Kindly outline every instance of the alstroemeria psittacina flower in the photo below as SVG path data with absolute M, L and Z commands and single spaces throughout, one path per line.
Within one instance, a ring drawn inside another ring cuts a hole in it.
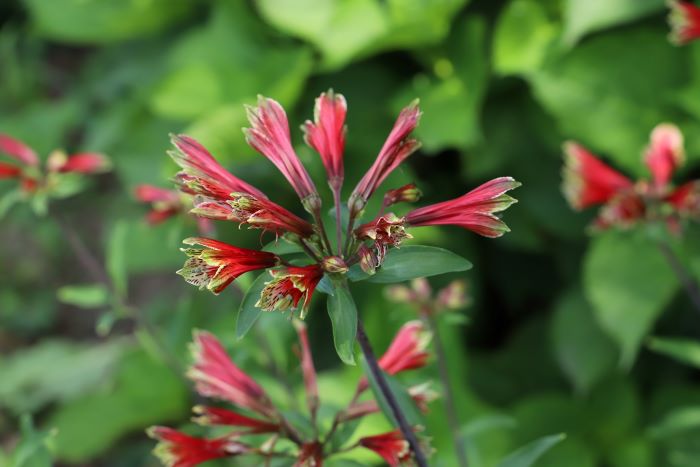
M 689 1 L 671 0 L 667 0 L 670 8 L 669 21 L 671 28 L 670 38 L 673 43 L 679 45 L 683 45 L 696 39 L 700 38 L 700 8 Z
M 435 297 L 428 281 L 424 278 L 418 278 L 411 281 L 410 287 L 403 285 L 393 285 L 385 289 L 385 295 L 389 300 L 399 303 L 404 303 L 411 306 L 420 314 L 426 314 L 431 315 L 439 313 L 445 310 L 457 310 L 466 307 L 471 302 L 470 298 L 467 294 L 467 283 L 463 280 L 454 280 L 445 287 L 437 292 Z
M 660 124 L 652 132 L 649 145 L 643 153 L 643 160 L 651 174 L 651 181 L 641 180 L 635 183 L 627 177 L 604 163 L 578 143 L 568 142 L 564 144 L 565 162 L 563 173 L 563 192 L 570 205 L 578 210 L 597 205 L 603 206 L 594 225 L 600 229 L 612 226 L 629 227 L 641 221 L 666 221 L 672 231 L 676 231 L 678 222 L 682 218 L 700 218 L 700 180 L 689 182 L 675 189 L 671 183 L 672 174 L 685 162 L 682 134 L 678 128 L 670 124 Z
M 235 409 L 198 405 L 194 407 L 194 422 L 205 427 L 217 426 L 216 438 L 195 437 L 166 427 L 152 427 L 146 432 L 160 442 L 154 452 L 165 466 L 193 467 L 209 460 L 238 456 L 255 457 L 263 462 L 281 456 L 293 456 L 299 466 L 321 466 L 326 458 L 339 452 L 364 447 L 372 450 L 383 457 L 392 450 L 388 443 L 390 437 L 394 445 L 403 439 L 399 434 L 367 436 L 348 448 L 337 443 L 338 429 L 350 421 L 378 412 L 380 408 L 374 399 L 357 402 L 354 397 L 345 409 L 338 411 L 332 428 L 318 423 L 315 413 L 319 407 L 317 377 L 305 324 L 297 319 L 294 324 L 299 338 L 301 366 L 309 418 L 301 426 L 314 426 L 313 430 L 300 429 L 278 409 L 261 385 L 243 371 L 230 359 L 223 346 L 211 333 L 195 330 L 192 351 L 195 360 L 187 375 L 195 384 L 196 391 L 203 397 L 217 399 L 231 404 Z M 427 406 L 436 396 L 426 382 L 410 387 L 409 393 L 421 410 L 427 410 Z M 289 441 L 277 450 L 277 442 L 282 439 Z M 400 458 L 407 461 L 411 458 L 407 450 Z M 239 409 L 251 415 L 239 413 Z M 297 417 L 305 417 L 299 411 Z
M 404 439 L 400 431 L 396 430 L 387 433 L 371 436 L 361 438 L 358 443 L 360 446 L 373 451 L 383 458 L 386 463 L 391 467 L 397 467 L 406 461 L 410 458 L 410 451 L 408 443 Z
M 270 200 L 264 193 L 224 170 L 201 144 L 186 136 L 172 137 L 176 150 L 170 154 L 182 170 L 174 179 L 181 190 L 194 196 L 192 214 L 214 220 L 230 221 L 261 229 L 298 245 L 308 256 L 308 261 L 290 263 L 280 259 L 278 263 L 286 268 L 271 270 L 272 277 L 256 302 L 258 307 L 268 310 L 297 310 L 305 315 L 317 284 L 325 274 L 340 281 L 353 265 L 358 264 L 366 271 L 373 273 L 382 263 L 389 251 L 411 237 L 405 228 L 426 225 L 456 224 L 488 236 L 497 236 L 508 230 L 495 214 L 505 209 L 515 201 L 504 193 L 519 185 L 508 177 L 497 179 L 458 199 L 414 210 L 404 217 L 384 212 L 385 208 L 396 203 L 418 201 L 421 191 L 413 184 L 387 191 L 381 210 L 374 222 L 352 229 L 370 198 L 380 185 L 420 144 L 410 136 L 418 123 L 421 112 L 416 101 L 401 111 L 388 137 L 371 167 L 355 188 L 347 201 L 350 219 L 343 219 L 339 192 L 344 178 L 343 159 L 346 137 L 345 121 L 347 105 L 343 95 L 329 91 L 316 98 L 314 121 L 308 121 L 302 126 L 305 141 L 319 154 L 327 173 L 329 185 L 334 195 L 336 218 L 336 246 L 332 245 L 320 214 L 321 199 L 316 187 L 293 147 L 287 117 L 281 106 L 271 98 L 259 97 L 257 106 L 247 108 L 250 127 L 244 130 L 248 143 L 272 162 L 282 173 L 297 193 L 304 208 L 313 215 L 313 222 L 309 222 Z M 187 260 L 193 268 L 182 268 L 192 282 L 220 292 L 231 281 L 210 281 L 222 274 L 208 264 Z
M 69 155 L 57 149 L 48 155 L 45 166 L 41 167 L 39 158 L 34 150 L 24 143 L 7 135 L 0 134 L 0 154 L 4 154 L 13 159 L 13 163 L 0 162 L 0 179 L 18 179 L 21 191 L 26 194 L 33 194 L 40 191 L 50 195 L 61 197 L 67 196 L 65 190 L 59 190 L 60 186 L 66 174 L 88 175 L 100 173 L 107 171 L 111 168 L 111 163 L 105 155 L 98 153 L 86 152 Z M 74 194 L 70 190 L 68 194 Z
M 191 195 L 181 194 L 176 191 L 160 188 L 156 186 L 145 184 L 140 184 L 134 190 L 134 196 L 140 202 L 151 205 L 151 209 L 145 216 L 147 222 L 151 225 L 157 225 L 169 219 L 182 214 L 188 214 L 183 197 L 191 198 Z M 203 217 L 195 217 L 201 234 L 207 234 L 211 232 L 213 227 L 210 219 Z

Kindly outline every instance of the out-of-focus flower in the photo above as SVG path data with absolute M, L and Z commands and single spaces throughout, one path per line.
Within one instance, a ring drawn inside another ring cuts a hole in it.
M 241 456 L 249 456 L 266 461 L 281 456 L 294 458 L 295 466 L 321 467 L 326 458 L 340 452 L 362 447 L 373 450 L 386 459 L 385 455 L 408 462 L 411 453 L 406 449 L 398 453 L 397 446 L 408 446 L 399 433 L 366 436 L 353 445 L 344 447 L 343 443 L 338 444 L 339 426 L 379 411 L 378 403 L 372 399 L 358 401 L 356 395 L 345 408 L 338 411 L 331 427 L 324 430 L 318 423 L 316 415 L 319 405 L 319 395 L 317 379 L 305 324 L 299 320 L 295 322 L 300 346 L 300 362 L 310 417 L 302 426 L 314 426 L 313 430 L 298 429 L 273 402 L 261 385 L 243 371 L 230 359 L 223 346 L 211 333 L 195 330 L 192 351 L 194 362 L 187 374 L 195 384 L 195 388 L 201 396 L 214 398 L 232 404 L 235 409 L 198 405 L 193 408 L 194 422 L 205 427 L 215 426 L 217 437 L 211 438 L 192 436 L 170 428 L 156 426 L 147 430 L 148 434 L 159 442 L 154 452 L 165 466 L 193 467 L 209 460 Z M 428 404 L 437 397 L 426 381 L 408 388 L 408 392 L 418 407 L 425 412 Z M 395 342 L 387 352 L 386 360 L 393 360 L 396 368 L 413 366 L 410 362 L 398 365 L 395 353 L 401 351 Z M 397 339 L 402 342 L 412 339 L 414 325 L 410 325 Z M 280 449 L 275 448 L 280 438 L 289 441 Z M 410 360 L 417 356 L 408 346 L 406 350 L 414 353 Z M 253 416 L 238 411 L 251 412 Z M 290 449 L 290 443 L 296 447 Z
M 390 432 L 361 438 L 358 443 L 360 446 L 373 451 L 384 459 L 390 467 L 397 467 L 410 459 L 410 451 L 408 443 L 403 437 L 400 431 L 396 430 Z
M 652 131 L 649 145 L 643 153 L 643 159 L 651 175 L 651 181 L 640 180 L 635 183 L 624 175 L 608 166 L 587 150 L 577 143 L 569 142 L 564 145 L 565 160 L 562 189 L 570 205 L 578 210 L 597 205 L 602 206 L 593 225 L 596 229 L 606 229 L 612 227 L 629 228 L 641 222 L 665 221 L 671 232 L 677 233 L 680 219 L 700 217 L 700 205 L 697 201 L 697 181 L 692 181 L 676 188 L 672 185 L 672 175 L 685 161 L 682 134 L 676 126 L 669 124 L 660 124 Z
M 669 20 L 671 28 L 670 38 L 673 43 L 679 45 L 683 45 L 696 39 L 700 38 L 700 8 L 692 3 L 687 1 L 673 0 L 667 0 L 670 9 Z
M 134 191 L 134 195 L 137 200 L 142 203 L 149 204 L 151 208 L 146 215 L 146 221 L 151 225 L 157 225 L 173 217 L 182 216 L 193 217 L 196 221 L 201 234 L 210 234 L 213 230 L 213 226 L 210 219 L 203 217 L 191 216 L 188 212 L 186 205 L 188 201 L 191 203 L 192 196 L 187 194 L 146 184 L 141 184 L 136 187 Z
M 422 196 L 422 192 L 418 189 L 416 185 L 411 183 L 398 188 L 387 191 L 384 197 L 383 203 L 383 207 L 388 207 L 398 203 L 413 203 L 418 201 Z
M 67 173 L 71 172 L 85 174 L 92 174 L 105 172 L 111 169 L 111 161 L 105 155 L 98 153 L 80 153 L 68 156 L 64 151 L 52 151 L 47 160 L 47 167 L 50 172 Z

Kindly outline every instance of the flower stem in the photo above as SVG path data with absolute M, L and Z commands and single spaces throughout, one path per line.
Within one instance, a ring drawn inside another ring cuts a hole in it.
M 386 400 L 402 434 L 413 452 L 416 463 L 418 467 L 427 467 L 428 464 L 420 447 L 416 436 L 389 387 L 383 373 L 378 364 L 377 360 L 365 331 L 362 321 L 358 317 L 357 326 L 357 338 L 368 366 L 370 372 L 377 383 L 382 394 Z
M 342 247 L 343 249 L 342 240 L 342 219 L 341 196 L 340 187 L 336 187 L 338 188 L 333 188 L 334 204 L 335 204 L 336 220 L 337 247 L 337 255 L 342 257 Z
M 660 241 L 658 244 L 660 250 L 685 289 L 687 294 L 697 311 L 700 312 L 700 288 L 690 273 L 682 263 L 669 245 L 669 244 L 664 241 Z
M 454 396 L 450 382 L 445 350 L 442 342 L 434 315 L 429 311 L 426 310 L 422 312 L 423 317 L 432 333 L 433 337 L 432 339 L 436 356 L 440 379 L 443 387 L 446 412 L 448 422 L 453 439 L 454 447 L 459 466 L 464 467 L 468 467 L 468 460 L 465 451 L 463 442 L 459 434 L 459 423 L 457 416 L 456 405 L 454 401 Z
M 322 242 L 323 246 L 327 251 L 327 255 L 332 255 L 332 250 L 330 242 L 326 232 L 325 226 L 321 215 L 320 208 L 314 211 L 313 216 L 316 223 L 318 227 Z

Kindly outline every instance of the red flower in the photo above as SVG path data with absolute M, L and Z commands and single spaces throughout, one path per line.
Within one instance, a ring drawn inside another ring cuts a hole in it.
M 270 311 L 278 310 L 282 311 L 297 307 L 299 303 L 303 299 L 300 316 L 303 320 L 307 312 L 310 300 L 317 285 L 323 276 L 323 269 L 317 264 L 301 267 L 287 267 L 286 269 L 269 271 L 273 278 L 264 288 L 256 305 L 263 310 Z
M 20 168 L 11 164 L 4 163 L 0 163 L 0 179 L 9 178 L 16 178 L 20 176 L 22 171 Z
M 670 182 L 673 172 L 684 163 L 683 135 L 675 125 L 667 124 L 661 124 L 654 128 L 651 135 L 651 141 L 649 147 L 645 150 L 644 160 L 652 174 L 654 183 L 656 189 L 663 189 Z
M 309 344 L 306 326 L 302 321 L 295 320 L 294 323 L 299 338 L 300 346 L 300 351 L 301 365 L 304 382 L 307 401 L 312 418 L 315 419 L 319 403 L 319 398 L 316 373 Z
M 171 217 L 176 215 L 182 211 L 182 205 L 179 194 L 177 192 L 160 188 L 150 185 L 143 184 L 136 187 L 134 191 L 135 197 L 140 201 L 144 203 L 151 203 L 152 209 L 147 215 L 147 220 L 150 224 L 154 225 L 158 224 Z
M 268 198 L 261 191 L 236 177 L 224 169 L 202 145 L 195 140 L 185 135 L 180 135 L 170 137 L 177 150 L 168 152 L 174 160 L 183 170 L 176 177 L 176 181 L 185 192 L 201 194 L 219 200 L 229 200 L 231 193 L 246 193 L 261 199 Z
M 210 460 L 244 454 L 253 451 L 251 447 L 237 441 L 235 436 L 226 436 L 214 439 L 196 438 L 166 427 L 154 426 L 147 431 L 149 436 L 160 441 L 155 452 L 163 464 L 169 467 L 192 467 Z
M 357 444 L 373 451 L 383 458 L 391 467 L 398 467 L 402 463 L 410 459 L 410 447 L 408 443 L 403 437 L 399 430 L 394 431 L 383 434 L 365 437 L 361 438 Z
M 389 213 L 359 227 L 355 231 L 356 236 L 363 240 L 369 239 L 379 245 L 394 246 L 400 246 L 403 240 L 412 238 L 412 236 L 406 232 L 404 227 L 405 219 L 398 217 L 392 213 Z
M 672 42 L 678 45 L 683 45 L 700 37 L 700 8 L 689 2 L 674 0 L 669 0 L 668 2 L 670 9 L 669 20 L 671 27 L 671 31 L 670 38 Z
M 254 228 L 260 228 L 280 234 L 288 232 L 295 234 L 302 238 L 308 238 L 314 234 L 314 229 L 311 224 L 278 205 L 266 199 L 260 199 L 253 196 L 238 193 L 234 193 L 228 203 L 230 207 L 232 216 L 240 222 L 245 223 Z M 197 204 L 195 212 L 203 213 L 203 204 Z
M 420 143 L 414 139 L 408 137 L 418 124 L 421 113 L 416 100 L 407 107 L 402 110 L 393 128 L 373 164 L 357 185 L 351 195 L 348 204 L 352 216 L 361 211 L 373 193 L 391 172 L 404 160 L 420 147 Z
M 666 201 L 676 208 L 681 214 L 687 215 L 693 217 L 700 217 L 700 180 L 695 180 L 682 185 L 666 197 Z
M 47 167 L 50 172 L 92 174 L 104 172 L 111 169 L 111 162 L 105 155 L 97 153 L 81 153 L 72 155 L 68 155 L 62 151 L 53 151 L 49 156 L 47 162 Z
M 274 253 L 239 248 L 217 240 L 202 238 L 187 238 L 182 242 L 188 245 L 203 245 L 205 249 L 188 248 L 183 250 L 189 257 L 181 270 L 177 271 L 188 283 L 197 286 L 201 289 L 206 288 L 215 294 L 219 293 L 242 274 L 250 271 L 269 268 L 279 264 L 279 259 Z
M 246 107 L 251 128 L 244 129 L 247 141 L 252 147 L 270 160 L 287 179 L 297 193 L 306 208 L 312 212 L 320 206 L 320 199 L 314 184 L 292 147 L 288 122 L 286 114 L 280 104 L 274 100 L 260 96 L 257 107 L 248 106 Z
M 563 146 L 566 157 L 565 162 L 563 191 L 571 206 L 577 209 L 583 209 L 590 206 L 607 202 L 620 191 L 632 188 L 632 181 L 625 176 L 606 165 L 582 146 L 573 142 L 568 142 Z
M 230 426 L 251 428 L 245 433 L 274 433 L 278 432 L 280 428 L 278 423 L 269 422 L 246 416 L 233 411 L 222 408 L 203 406 L 199 405 L 192 408 L 197 416 L 193 420 L 202 425 L 207 425 Z
M 346 131 L 345 120 L 347 109 L 345 97 L 330 90 L 326 93 L 322 93 L 315 101 L 314 122 L 307 120 L 302 128 L 304 130 L 306 143 L 317 151 L 320 155 L 328 176 L 329 184 L 333 190 L 338 190 L 342 185 L 344 175 L 343 158 Z
M 509 231 L 508 227 L 494 214 L 504 210 L 517 201 L 504 193 L 521 185 L 510 177 L 501 177 L 485 183 L 464 195 L 458 198 L 416 209 L 410 212 L 406 217 L 406 222 L 411 226 L 446 225 L 456 225 L 473 231 L 485 237 L 498 237 Z
M 253 411 L 268 419 L 276 417 L 276 410 L 266 393 L 255 381 L 236 366 L 231 360 L 220 342 L 210 333 L 203 331 L 195 331 L 192 351 L 194 358 L 194 363 L 188 372 L 188 377 L 195 382 L 197 391 L 203 396 L 226 400 L 239 407 Z
M 383 207 L 388 207 L 397 203 L 406 202 L 412 203 L 418 201 L 422 196 L 422 192 L 418 189 L 416 185 L 411 183 L 396 189 L 389 190 L 385 195 L 383 201 Z
M 32 166 L 36 166 L 40 163 L 35 151 L 20 141 L 10 137 L 10 136 L 4 134 L 0 134 L 0 152 L 4 153 L 12 157 L 23 165 Z

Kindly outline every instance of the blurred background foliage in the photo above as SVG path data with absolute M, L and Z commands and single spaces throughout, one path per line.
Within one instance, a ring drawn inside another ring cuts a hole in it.
M 182 378 L 192 328 L 208 328 L 229 344 L 235 360 L 281 400 L 301 401 L 302 393 L 288 391 L 300 381 L 292 328 L 282 315 L 266 315 L 242 342 L 235 339 L 235 318 L 242 292 L 255 277 L 242 277 L 237 287 L 216 298 L 186 285 L 174 272 L 183 262 L 179 241 L 197 231 L 190 219 L 175 219 L 154 227 L 147 225 L 131 191 L 139 182 L 167 186 L 176 169 L 166 156 L 169 133 L 185 132 L 201 140 L 227 167 L 292 209 L 300 211 L 293 192 L 273 166 L 246 146 L 240 129 L 245 123 L 244 105 L 264 93 L 286 106 L 294 129 L 312 115 L 313 98 L 330 87 L 347 96 L 349 133 L 345 160 L 347 188 L 351 188 L 376 156 L 398 110 L 417 96 L 425 113 L 417 133 L 425 146 L 385 184 L 385 189 L 416 180 L 429 202 L 454 197 L 494 176 L 511 175 L 524 184 L 514 195 L 521 201 L 505 214 L 512 231 L 500 240 L 486 240 L 456 229 L 416 230 L 414 243 L 442 246 L 470 258 L 475 267 L 466 274 L 474 300 L 465 324 L 446 319 L 441 322 L 471 467 L 493 467 L 510 451 L 541 436 L 564 432 L 568 436 L 533 464 L 537 467 L 688 467 L 700 465 L 700 320 L 648 235 L 614 232 L 592 237 L 584 232 L 591 215 L 571 212 L 560 193 L 561 142 L 576 138 L 629 174 L 644 175 L 639 159 L 653 125 L 667 120 L 679 124 L 685 135 L 689 162 L 681 176 L 700 175 L 700 45 L 678 48 L 668 44 L 664 0 L 25 0 L 0 3 L 0 131 L 24 140 L 44 156 L 53 149 L 102 151 L 112 157 L 115 169 L 79 196 L 54 203 L 45 219 L 20 206 L 10 208 L 0 223 L 0 465 L 31 467 L 51 464 L 98 466 L 157 465 L 142 429 L 156 423 L 187 425 L 192 389 Z M 325 404 L 342 405 L 349 400 L 359 369 L 341 366 L 333 351 L 323 300 L 316 300 L 308 320 Z M 356 284 L 358 304 L 376 348 L 384 349 L 400 324 L 414 317 L 409 310 L 385 301 L 380 285 Z M 74 255 L 53 216 L 62 216 L 104 262 L 119 299 L 114 299 Z M 424 424 L 436 450 L 431 465 L 455 466 L 441 400 L 437 400 Z M 689 229 L 674 246 L 700 278 L 700 230 Z M 249 248 L 261 246 L 260 233 L 218 224 L 218 237 Z M 325 178 L 320 160 L 293 132 L 300 156 L 317 182 Z M 380 414 L 366 420 L 357 433 L 375 433 L 390 426 Z M 421 374 L 399 378 L 406 383 L 437 375 L 433 364 Z M 437 277 L 432 284 L 439 287 L 455 277 Z M 354 462 L 376 462 L 370 454 Z

